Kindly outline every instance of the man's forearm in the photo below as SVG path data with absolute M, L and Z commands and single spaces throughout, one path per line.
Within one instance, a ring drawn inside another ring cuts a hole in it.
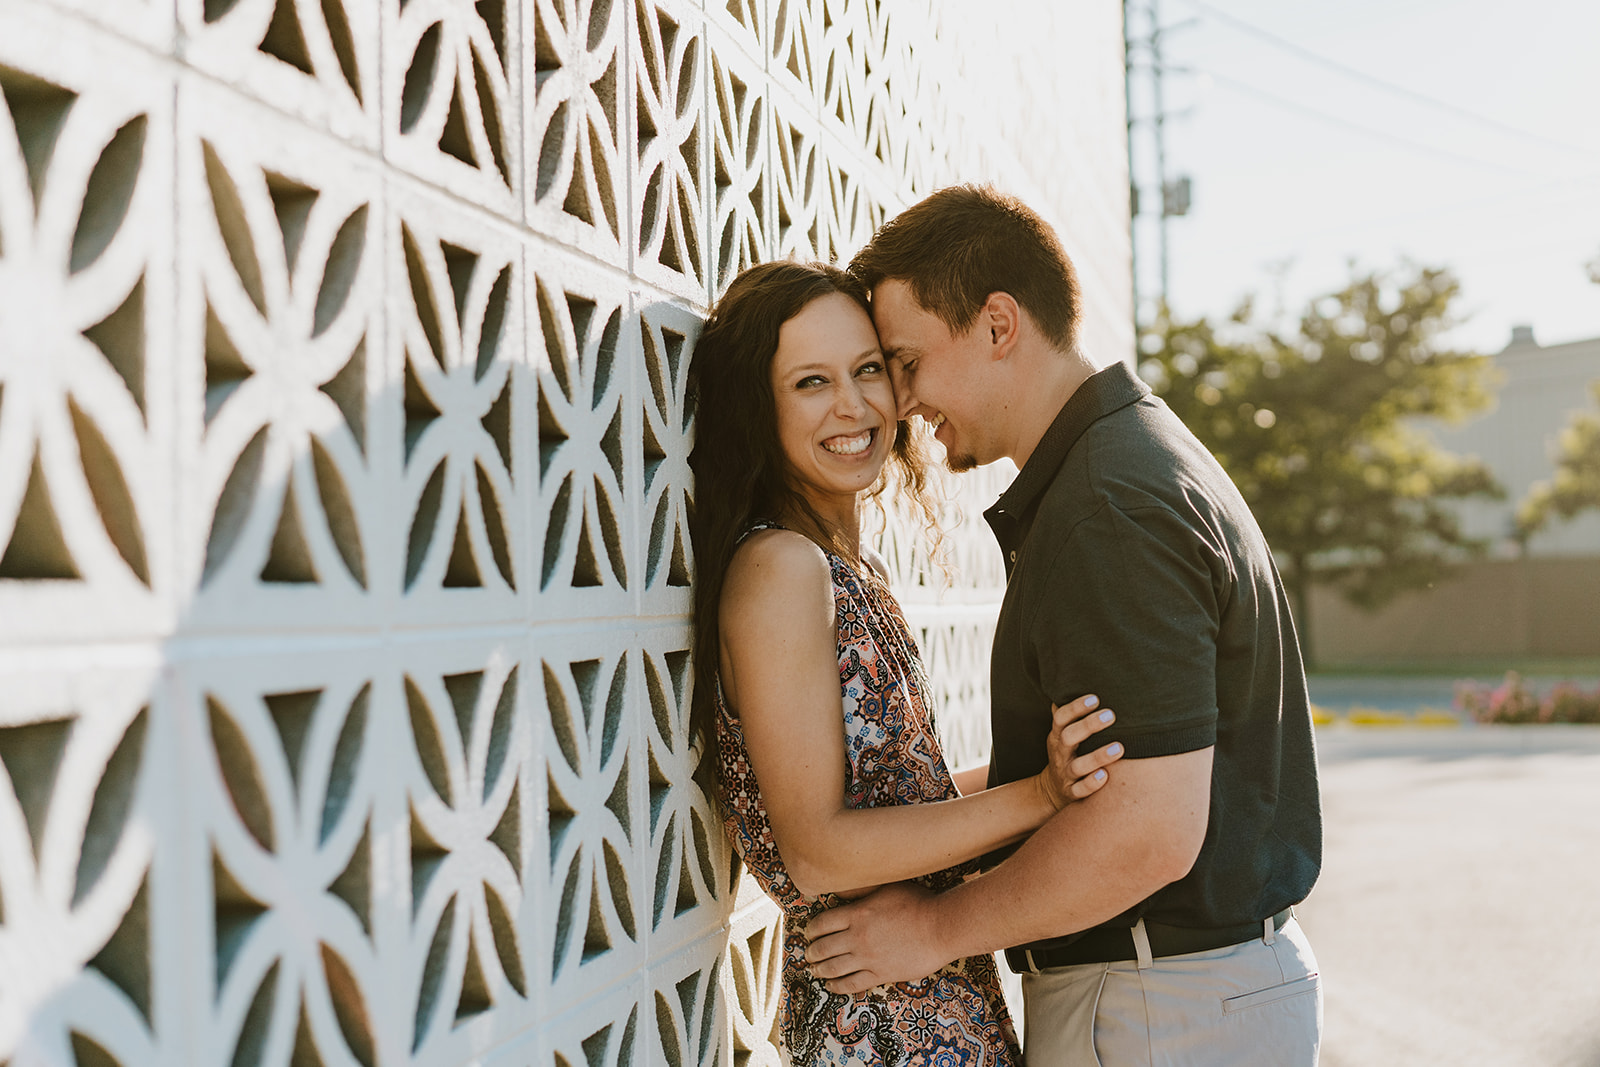
M 1088 820 L 1065 818 L 1070 809 L 1044 826 L 1000 866 L 937 897 L 938 927 L 950 941 L 947 954 L 954 958 L 983 954 L 1041 939 L 1077 932 L 1116 916 L 1173 880 L 1149 873 L 1152 865 L 1136 862 L 1126 844 L 1095 833 Z
M 996 869 L 937 897 L 937 927 L 953 959 L 1081 931 L 1115 917 L 1189 871 L 1204 839 L 1209 791 L 1192 788 L 1209 781 L 1211 758 L 1207 751 L 1159 760 L 1176 762 L 1192 786 L 1165 797 L 1153 796 L 1130 780 L 1156 761 L 1124 761 L 1103 793 L 1058 813 Z

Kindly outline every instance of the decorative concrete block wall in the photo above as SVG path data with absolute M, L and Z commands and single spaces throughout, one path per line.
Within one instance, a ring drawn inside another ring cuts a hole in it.
M 712 817 L 687 733 L 689 581 L 686 368 L 706 306 L 739 267 L 775 256 L 845 257 L 900 207 L 950 180 L 997 180 L 1055 219 L 1085 274 L 1091 345 L 1106 359 L 1131 355 L 1119 5 L 908 0 L 0 0 L 0 1064 L 537 1065 L 549 1067 L 772 1065 L 778 943 L 771 910 L 742 880 Z M 944 728 L 957 761 L 982 758 L 987 646 L 1002 575 L 986 530 L 972 521 L 952 533 L 955 588 L 917 583 L 918 544 L 897 526 L 885 537 L 945 703 Z M 989 471 L 963 486 L 972 517 L 1005 481 Z

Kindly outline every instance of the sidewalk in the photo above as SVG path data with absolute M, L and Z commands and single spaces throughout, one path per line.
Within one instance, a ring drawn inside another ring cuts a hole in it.
M 1376 729 L 1339 722 L 1318 730 L 1325 817 L 1325 857 L 1322 878 L 1300 912 L 1324 976 L 1326 1025 L 1322 1067 L 1427 1067 L 1463 1063 L 1516 1067 L 1596 1067 L 1600 1059 L 1600 925 L 1589 912 L 1600 896 L 1600 726 L 1467 726 L 1457 729 L 1399 727 Z M 1426 690 L 1419 686 L 1388 704 L 1394 710 Z

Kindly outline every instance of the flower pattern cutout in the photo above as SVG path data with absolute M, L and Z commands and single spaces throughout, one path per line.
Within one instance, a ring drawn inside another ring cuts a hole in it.
M 0 724 L 0 960 L 0 1058 L 40 1056 L 46 1047 L 89 1042 L 104 1051 L 108 1044 L 138 1059 L 149 1053 L 155 1018 L 150 868 L 156 851 L 149 809 L 149 775 L 145 773 L 151 710 L 138 704 L 135 685 L 113 685 L 114 693 L 80 710 L 20 709 Z M 70 1034 L 40 1025 L 33 1015 L 70 988 L 78 990 L 77 1017 Z
M 645 514 L 650 515 L 646 564 L 646 585 L 652 588 L 665 587 L 688 588 L 691 579 L 692 547 L 688 526 L 689 485 L 693 482 L 688 466 L 692 412 L 686 396 L 688 367 L 693 343 L 698 334 L 698 319 L 666 306 L 644 310 L 640 323 L 645 367 L 650 389 L 644 411 L 642 441 Z
M 718 822 L 697 777 L 702 749 L 691 745 L 688 724 L 689 652 L 684 649 L 659 652 L 648 650 L 643 654 L 647 696 L 651 712 L 648 734 L 649 831 L 655 871 L 651 931 L 659 930 L 700 906 L 726 896 L 725 872 L 728 853 Z
M 535 64 L 537 83 L 531 129 L 539 144 L 534 203 L 548 209 L 547 216 L 559 211 L 562 222 L 582 223 L 584 234 L 600 236 L 600 247 L 614 257 L 622 248 L 622 222 L 617 209 L 625 170 L 619 141 L 622 117 L 625 5 L 607 0 L 535 0 Z
M 553 284 L 553 280 L 542 276 L 535 278 L 537 310 L 544 347 L 538 401 L 540 496 L 545 519 L 541 587 L 627 588 L 629 579 L 622 520 L 626 499 L 625 457 L 626 433 L 622 401 L 621 356 L 622 308 Z
M 564 988 L 591 971 L 614 975 L 632 953 L 623 951 L 639 943 L 641 922 L 633 884 L 635 837 L 640 831 L 632 793 L 635 761 L 625 720 L 631 708 L 629 654 L 542 664 L 548 741 L 546 806 L 549 870 L 548 899 L 555 903 L 549 975 Z
M 820 184 L 816 133 L 809 128 L 789 121 L 779 108 L 775 114 L 773 134 L 774 162 L 771 183 L 776 219 L 772 238 L 777 257 L 801 260 L 814 259 L 819 253 L 822 238 L 818 191 Z
M 772 23 L 769 33 L 769 70 L 793 88 L 802 91 L 809 100 L 815 95 L 814 71 L 815 67 L 814 51 L 817 46 L 816 0 L 769 0 L 769 11 Z
M 520 155 L 514 151 L 516 129 L 510 121 L 514 88 L 507 59 L 518 6 L 508 0 L 411 0 L 399 5 L 399 20 L 394 29 L 395 57 L 405 57 L 403 72 L 396 71 L 399 162 L 497 203 L 509 203 L 510 194 L 520 187 Z
M 209 215 L 195 222 L 203 309 L 205 497 L 213 508 L 201 579 L 214 597 L 236 597 L 240 586 L 298 587 L 315 584 L 344 593 L 369 588 L 370 522 L 367 516 L 368 339 L 380 280 L 378 218 L 369 205 L 309 179 L 266 170 L 235 147 L 201 138 L 194 166 L 211 203 Z
M 516 918 L 521 912 L 525 856 L 524 768 L 527 742 L 518 712 L 519 668 L 494 658 L 482 669 L 424 678 L 407 674 L 404 685 L 413 744 L 423 780 L 410 790 L 410 851 L 415 1011 L 411 1051 L 473 1017 L 527 998 L 529 975 Z
M 889 70 L 901 68 L 891 66 L 887 52 L 891 41 L 897 37 L 897 14 L 893 9 L 878 5 L 868 5 L 861 14 L 865 32 L 852 35 L 849 45 L 853 54 L 859 56 L 858 65 L 853 64 L 852 76 L 860 79 L 854 91 L 858 109 L 856 135 L 859 143 L 892 174 L 904 174 L 905 144 L 900 134 L 902 114 L 891 96 Z
M 640 259 L 663 267 L 669 274 L 703 292 L 705 281 L 704 113 L 705 69 L 701 35 L 672 11 L 647 0 L 637 0 L 634 39 L 636 163 L 636 188 L 641 190 L 637 211 L 637 251 Z
M 722 999 L 716 978 L 719 970 L 718 962 L 713 959 L 682 977 L 659 975 L 655 984 L 654 1001 L 656 1021 L 656 1036 L 661 1056 L 670 1067 L 703 1067 L 716 1061 L 720 1053 L 720 1029 L 718 1025 Z
M 291 1062 L 350 1058 L 368 1067 L 376 1063 L 379 1022 L 372 1013 L 372 991 L 379 987 L 373 942 L 374 890 L 372 768 L 364 758 L 372 732 L 372 683 L 353 678 L 307 688 L 272 692 L 252 691 L 247 679 L 221 679 L 196 697 L 201 736 L 209 741 L 209 757 L 199 772 L 210 818 L 210 872 L 217 1049 L 230 1049 L 234 1059 L 264 1057 Z
M 713 184 L 715 201 L 716 267 L 716 290 L 721 292 L 738 272 L 768 258 L 765 220 L 767 135 L 767 119 L 764 94 L 759 80 L 713 56 L 712 65 L 715 112 L 713 155 Z
M 732 1044 L 735 1062 L 747 1067 L 778 1067 L 783 1061 L 779 1053 L 779 1010 L 782 993 L 783 943 L 774 907 L 764 900 L 755 907 L 735 917 L 730 931 L 724 987 L 731 994 Z
M 377 5 L 368 0 L 185 0 L 181 17 L 191 38 L 191 60 L 229 80 L 240 80 L 319 121 L 368 141 L 366 110 L 375 101 Z
M 636 1051 L 641 1038 L 639 1032 L 639 1007 L 634 997 L 612 997 L 609 1001 L 598 1004 L 593 1014 L 585 1013 L 568 1022 L 551 1039 L 552 1057 L 555 1067 L 625 1067 L 636 1062 Z M 611 1020 L 596 1027 L 594 1019 L 598 1017 Z
M 0 581 L 85 581 L 102 596 L 138 597 L 161 578 L 149 525 L 164 504 L 150 417 L 168 417 L 165 401 L 146 378 L 154 353 L 147 327 L 152 289 L 165 280 L 152 277 L 151 222 L 160 219 L 165 167 L 159 161 L 169 141 L 159 122 L 102 92 L 91 97 L 12 68 L 0 67 L 0 408 Z
M 825 198 L 822 209 L 825 215 L 830 259 L 840 262 L 846 261 L 867 242 L 884 220 L 885 209 L 874 200 L 850 164 L 830 158 L 824 162 Z
M 405 557 L 404 587 L 515 589 L 518 580 L 510 548 L 521 531 L 514 508 L 513 419 L 514 363 L 519 346 L 514 324 L 520 279 L 516 261 L 509 254 L 461 237 L 425 231 L 421 212 L 399 225 L 398 251 L 408 296 L 397 340 L 403 348 L 404 449 L 408 500 L 413 501 Z
M 762 50 L 762 42 L 770 32 L 765 24 L 765 5 L 763 0 L 723 0 L 721 4 L 709 5 L 708 18 L 729 33 L 746 49 L 752 54 L 759 57 Z

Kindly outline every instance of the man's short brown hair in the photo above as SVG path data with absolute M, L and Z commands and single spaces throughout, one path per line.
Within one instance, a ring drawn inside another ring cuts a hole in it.
M 1017 199 L 987 186 L 957 185 L 937 191 L 888 222 L 854 258 L 848 269 L 873 290 L 884 280 L 897 279 L 906 282 L 918 304 L 941 319 L 955 334 L 969 330 L 991 292 L 1002 291 L 1011 295 L 1055 346 L 1066 351 L 1078 340 L 1081 296 L 1077 274 L 1053 230 L 1038 214 Z

